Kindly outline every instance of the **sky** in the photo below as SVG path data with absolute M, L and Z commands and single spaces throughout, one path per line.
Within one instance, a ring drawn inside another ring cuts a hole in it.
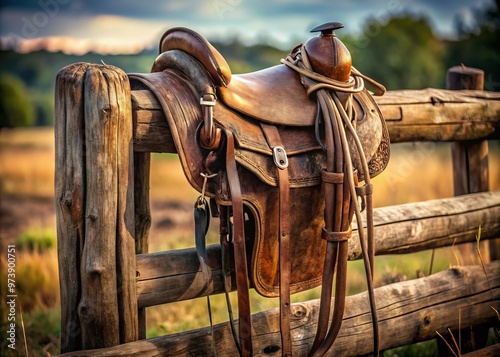
M 344 30 L 353 33 L 360 32 L 369 16 L 382 25 L 391 17 L 408 12 L 427 16 L 437 36 L 449 38 L 454 36 L 454 18 L 461 15 L 466 21 L 473 18 L 473 10 L 492 4 L 492 0 L 318 0 L 301 1 L 297 0 L 107 0 L 0 0 L 0 46 L 5 48 L 14 43 L 20 51 L 29 51 L 41 46 L 49 50 L 79 54 L 91 50 L 102 53 L 133 53 L 155 45 L 167 29 L 178 26 L 188 27 L 213 40 L 225 40 L 238 37 L 250 44 L 264 41 L 285 49 L 299 42 L 304 42 L 312 36 L 308 31 L 317 25 L 332 21 L 341 21 L 345 26 Z

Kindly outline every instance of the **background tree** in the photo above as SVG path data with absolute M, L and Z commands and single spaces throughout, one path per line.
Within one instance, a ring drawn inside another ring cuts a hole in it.
M 416 17 L 409 14 L 393 17 L 384 24 L 374 18 L 368 20 L 361 35 L 346 38 L 345 42 L 353 56 L 353 65 L 363 73 L 384 84 L 390 90 L 406 88 L 419 89 L 429 87 L 443 87 L 446 69 L 443 62 L 444 54 L 444 47 L 442 42 L 433 34 L 431 26 L 425 17 Z
M 455 19 L 456 29 L 458 36 L 458 40 L 447 42 L 447 53 L 446 64 L 449 67 L 463 63 L 467 66 L 479 68 L 485 71 L 485 90 L 500 90 L 500 53 L 499 49 L 500 27 L 500 0 L 495 0 L 491 7 L 481 10 L 475 10 L 472 23 L 468 23 L 464 18 L 460 16 Z
M 33 106 L 29 100 L 29 96 L 23 83 L 18 77 L 6 74 L 0 74 L 0 129 L 9 127 L 30 126 L 35 123 L 35 112 Z

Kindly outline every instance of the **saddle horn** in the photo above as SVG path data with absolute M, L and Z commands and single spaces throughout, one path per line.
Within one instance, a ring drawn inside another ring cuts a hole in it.
M 347 82 L 351 74 L 352 60 L 350 52 L 342 42 L 335 35 L 334 30 L 340 29 L 345 26 L 339 22 L 330 22 L 318 26 L 312 29 L 310 33 L 321 32 L 320 36 L 311 39 L 306 43 L 304 47 L 308 55 L 312 68 L 315 72 L 335 80 L 343 82 Z

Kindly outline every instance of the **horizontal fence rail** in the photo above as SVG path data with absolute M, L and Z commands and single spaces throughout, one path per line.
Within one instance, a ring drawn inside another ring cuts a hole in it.
M 500 236 L 500 191 L 496 191 L 442 199 L 374 209 L 375 249 L 377 255 L 407 253 L 448 246 L 454 243 L 474 242 L 480 226 L 481 228 L 481 240 L 496 238 Z M 199 262 L 195 248 L 137 255 L 137 287 L 139 308 L 200 297 L 205 289 L 205 279 L 199 270 Z M 208 246 L 209 264 L 213 271 L 214 285 L 213 293 L 224 293 L 224 288 L 222 279 L 220 258 L 221 254 L 219 245 Z M 352 237 L 349 243 L 349 258 L 353 260 L 362 258 L 356 226 L 354 224 Z
M 456 267 L 422 278 L 388 285 L 375 289 L 381 335 L 380 345 L 383 350 L 435 338 L 437 332 L 446 333 L 448 328 L 454 329 L 484 322 L 494 322 L 497 318 L 493 309 L 500 310 L 500 260 L 485 265 L 486 276 L 481 266 Z M 212 336 L 210 327 L 196 330 L 129 343 L 101 350 L 81 351 L 65 354 L 66 357 L 87 356 L 99 357 L 110 356 L 149 356 L 166 355 L 171 356 L 204 355 L 215 345 L 217 356 L 237 356 L 238 352 L 235 347 L 229 323 L 214 325 Z M 366 355 L 372 352 L 371 323 L 367 292 L 347 297 L 345 315 L 339 335 L 328 356 Z M 314 338 L 319 310 L 319 299 L 305 302 L 293 304 L 291 320 L 294 356 L 306 356 Z M 279 319 L 279 312 L 277 308 L 252 315 L 253 333 L 259 337 L 254 340 L 256 355 L 267 355 L 263 352 L 271 346 L 280 346 Z
M 423 90 L 403 90 L 389 91 L 383 96 L 375 98 L 386 120 L 390 136 L 391 143 L 418 141 L 463 141 L 483 138 L 500 139 L 500 93 L 475 90 L 464 90 L 460 91 L 435 89 L 425 89 Z M 165 116 L 157 100 L 149 90 L 132 90 L 132 108 L 134 120 L 134 150 L 148 152 L 176 152 Z

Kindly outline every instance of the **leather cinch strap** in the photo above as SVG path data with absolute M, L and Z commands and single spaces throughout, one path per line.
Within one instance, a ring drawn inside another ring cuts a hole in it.
M 291 314 L 290 293 L 291 266 L 290 249 L 290 198 L 288 168 L 288 160 L 285 149 L 282 143 L 277 127 L 275 126 L 262 123 L 261 126 L 268 144 L 272 149 L 274 162 L 277 168 L 278 175 L 279 195 L 279 277 L 280 322 L 280 326 L 282 346 L 282 356 L 292 356 L 292 345 L 290 329 L 290 318 Z
M 252 356 L 253 352 L 252 347 L 252 332 L 251 315 L 249 295 L 249 285 L 247 269 L 247 262 L 245 238 L 243 204 L 240 183 L 236 164 L 235 155 L 234 138 L 232 133 L 228 130 L 226 133 L 227 144 L 226 153 L 226 169 L 231 195 L 233 214 L 233 229 L 234 251 L 236 276 L 239 317 L 239 347 L 241 356 Z
M 278 174 L 279 198 L 279 239 L 280 315 L 280 326 L 282 346 L 282 356 L 292 356 L 292 343 L 290 329 L 291 306 L 290 299 L 290 278 L 291 270 L 290 247 L 290 198 L 288 170 L 288 159 L 277 128 L 271 125 L 262 124 L 262 129 L 269 146 L 272 150 L 274 160 Z M 240 185 L 235 161 L 233 133 L 227 131 L 226 167 L 231 194 L 233 214 L 234 250 L 240 326 L 238 347 L 242 356 L 252 356 L 251 322 L 246 255 L 244 231 L 243 208 Z

